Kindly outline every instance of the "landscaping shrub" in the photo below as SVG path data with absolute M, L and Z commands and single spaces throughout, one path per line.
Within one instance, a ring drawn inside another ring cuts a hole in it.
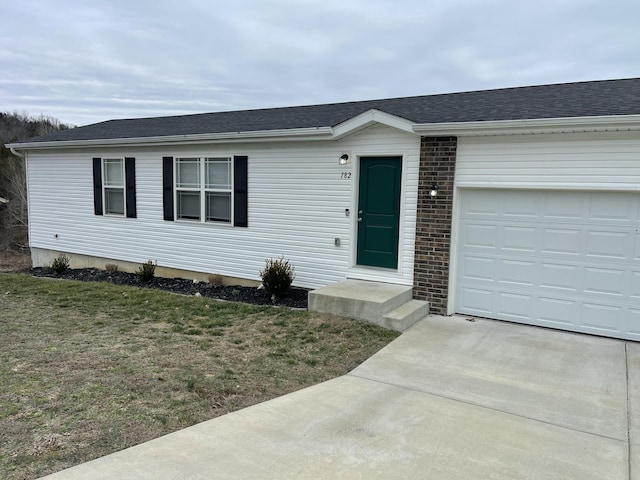
M 214 274 L 208 276 L 208 283 L 213 286 L 222 286 L 223 284 L 223 279 L 222 275 Z
M 106 264 L 105 266 L 105 270 L 110 273 L 114 273 L 118 271 L 118 265 L 116 264 Z
M 148 261 L 142 264 L 136 273 L 138 278 L 138 281 L 142 283 L 146 283 L 150 281 L 154 278 L 155 274 L 156 264 L 152 260 L 148 260 Z
M 267 259 L 265 267 L 260 273 L 263 286 L 273 297 L 280 298 L 287 296 L 292 283 L 295 277 L 295 268 L 289 261 L 284 259 L 284 255 L 277 259 Z
M 70 258 L 64 254 L 61 254 L 53 260 L 50 267 L 56 274 L 62 274 L 68 270 L 70 266 Z

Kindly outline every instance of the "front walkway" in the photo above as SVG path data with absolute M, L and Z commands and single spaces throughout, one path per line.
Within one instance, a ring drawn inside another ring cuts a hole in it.
M 388 478 L 446 480 L 477 478 L 488 479 L 640 479 L 640 344 L 486 320 L 468 321 L 463 318 L 427 317 L 348 375 L 195 426 L 47 477 L 51 480 L 95 479 L 168 479 L 353 479 Z

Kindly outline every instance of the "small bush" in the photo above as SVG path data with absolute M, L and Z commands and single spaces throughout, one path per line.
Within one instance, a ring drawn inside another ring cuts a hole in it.
M 288 293 L 295 276 L 295 268 L 289 261 L 284 259 L 284 255 L 277 259 L 267 259 L 265 267 L 260 273 L 264 288 L 273 296 L 277 298 L 285 297 Z
M 105 266 L 105 270 L 110 273 L 114 273 L 118 271 L 118 265 L 116 264 L 106 264 Z
M 67 271 L 70 267 L 70 258 L 64 254 L 61 254 L 53 260 L 51 264 L 51 269 L 57 274 L 62 274 Z
M 213 274 L 208 276 L 208 283 L 213 286 L 222 286 L 223 284 L 223 277 L 217 274 Z
M 155 274 L 156 264 L 151 260 L 149 260 L 141 265 L 136 273 L 137 275 L 138 281 L 142 283 L 146 283 L 150 281 L 154 278 Z

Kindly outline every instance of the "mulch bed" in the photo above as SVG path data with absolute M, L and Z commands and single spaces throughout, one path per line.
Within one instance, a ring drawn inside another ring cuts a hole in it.
M 89 282 L 107 282 L 118 285 L 125 285 L 159 289 L 186 295 L 197 295 L 222 300 L 240 302 L 258 305 L 272 305 L 303 309 L 307 308 L 308 289 L 292 287 L 287 297 L 275 300 L 266 290 L 253 287 L 231 286 L 213 286 L 206 282 L 196 282 L 192 280 L 177 278 L 167 278 L 155 277 L 151 281 L 144 283 L 139 282 L 136 274 L 124 272 L 109 272 L 93 268 L 77 269 L 69 269 L 61 274 L 55 273 L 52 269 L 43 267 L 29 269 L 26 273 L 36 276 L 68 279 Z

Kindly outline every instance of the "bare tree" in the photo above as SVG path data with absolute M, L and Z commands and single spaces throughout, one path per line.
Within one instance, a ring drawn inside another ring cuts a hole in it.
M 28 217 L 25 163 L 23 158 L 12 156 L 4 163 L 0 177 L 0 183 L 3 187 L 3 197 L 9 201 L 3 205 L 0 214 L 0 224 L 3 228 L 2 233 L 3 243 L 2 247 L 6 250 L 13 245 L 20 247 L 28 245 Z

